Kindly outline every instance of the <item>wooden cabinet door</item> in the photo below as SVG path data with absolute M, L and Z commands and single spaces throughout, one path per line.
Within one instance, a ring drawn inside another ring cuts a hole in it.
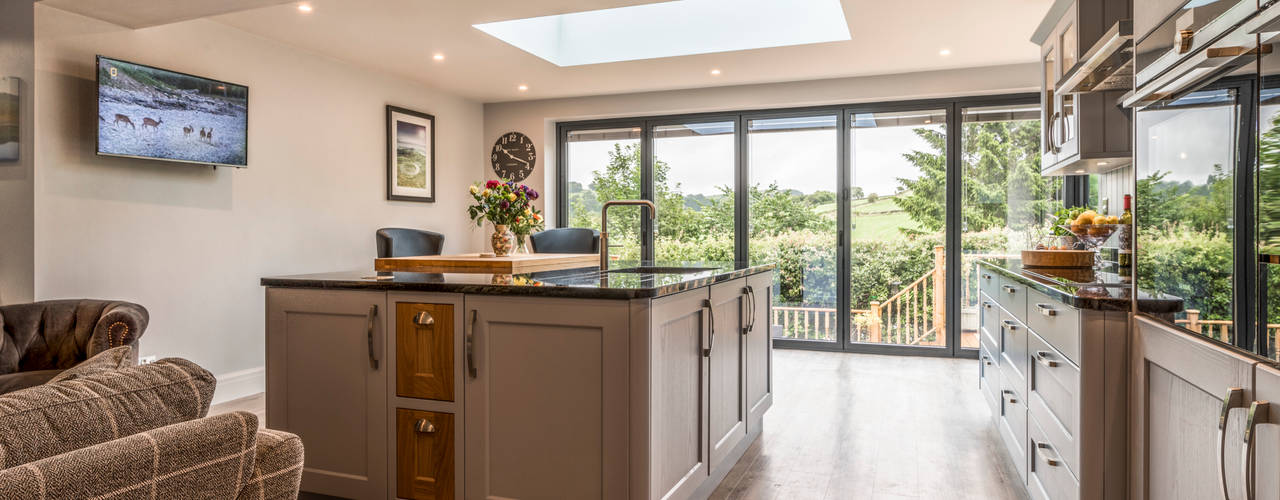
M 649 371 L 651 430 L 650 434 L 649 499 L 689 498 L 709 475 L 707 433 L 708 358 L 703 354 L 709 340 L 710 310 L 707 306 L 709 295 L 706 289 L 697 289 L 653 300 L 650 309 Z
M 712 318 L 709 359 L 709 401 L 708 405 L 709 463 L 713 474 L 722 464 L 732 466 L 724 461 L 746 436 L 746 414 L 744 374 L 744 355 L 746 348 L 745 314 L 748 310 L 745 278 L 711 286 L 710 292 L 710 306 L 712 310 Z
M 465 302 L 464 366 L 465 454 L 465 498 L 575 499 L 622 498 L 628 496 L 628 370 L 629 301 L 466 295 Z
M 750 426 L 760 422 L 763 414 L 772 405 L 772 346 L 770 314 L 773 272 L 767 272 L 747 277 L 748 297 L 748 318 L 746 338 L 746 386 L 748 413 L 748 432 L 756 432 Z
M 400 498 L 415 500 L 438 500 L 453 499 L 455 494 L 454 431 L 454 414 L 401 409 L 396 409 L 396 455 L 397 459 L 396 476 L 396 495 Z
M 1242 439 L 1248 404 L 1253 400 L 1254 361 L 1240 353 L 1142 316 L 1135 317 L 1134 357 L 1130 367 L 1131 419 L 1131 499 L 1190 500 L 1223 499 L 1224 483 L 1231 500 L 1245 498 L 1241 470 Z
M 387 459 L 388 419 L 386 403 L 388 380 L 385 368 L 384 322 L 385 292 L 268 288 L 266 292 L 267 324 L 266 337 L 267 427 L 298 434 L 307 450 L 301 486 L 304 491 L 358 499 L 386 498 L 388 477 Z
M 452 304 L 429 304 L 396 302 L 395 306 L 396 350 L 396 390 L 397 396 L 446 401 L 454 401 L 454 312 Z
M 1250 481 L 1256 493 L 1252 498 L 1260 500 L 1280 500 L 1280 369 L 1268 365 L 1258 364 L 1255 370 L 1255 379 L 1256 394 L 1250 406 L 1251 421 L 1246 420 L 1246 431 L 1252 432 L 1242 440 L 1247 446 L 1252 438 L 1252 468 L 1241 472 L 1242 477 L 1246 472 L 1252 475 L 1241 479 Z

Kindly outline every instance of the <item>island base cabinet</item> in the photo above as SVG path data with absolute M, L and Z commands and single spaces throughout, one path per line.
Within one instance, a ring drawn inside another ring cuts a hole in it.
M 710 313 L 707 291 L 694 290 L 655 300 L 650 311 L 652 334 L 649 338 L 649 400 L 651 420 L 649 427 L 649 500 L 690 498 L 708 476 L 707 411 L 708 379 L 707 375 L 709 360 L 705 350 L 709 344 Z
M 747 418 L 745 383 L 745 356 L 747 345 L 746 314 L 749 309 L 745 278 L 715 285 L 710 288 L 710 307 L 712 311 L 712 342 L 709 346 L 709 382 L 708 429 L 711 438 L 708 464 L 713 475 L 724 467 L 732 467 L 731 454 L 746 436 Z
M 454 429 L 454 415 L 447 413 L 411 410 L 401 408 L 396 410 L 396 497 L 413 500 L 436 500 L 453 499 L 455 494 Z
M 386 405 L 388 389 L 384 336 L 385 292 L 287 289 L 268 288 L 267 293 L 266 391 L 267 427 L 298 434 L 307 450 L 301 486 L 303 491 L 357 499 L 386 499 L 388 490 Z
M 628 380 L 626 367 L 628 363 L 629 302 L 621 301 L 468 295 L 465 299 L 464 333 L 465 498 L 576 499 L 623 498 L 628 497 Z
M 772 272 L 748 276 L 746 282 L 749 305 L 745 350 L 746 374 L 746 399 L 748 411 L 747 432 L 754 433 L 759 430 L 753 427 L 759 425 L 765 412 L 771 407 L 773 399 L 771 380 L 772 360 L 772 340 L 770 327 L 772 290 Z

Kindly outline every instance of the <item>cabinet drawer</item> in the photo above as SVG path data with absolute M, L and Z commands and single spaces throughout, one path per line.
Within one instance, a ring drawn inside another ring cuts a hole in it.
M 1029 476 L 1027 480 L 1029 493 L 1034 500 L 1078 500 L 1080 496 L 1080 489 L 1078 481 L 1063 461 L 1057 447 L 1045 438 L 1044 433 L 1033 417 L 1028 424 L 1030 460 Z
M 400 498 L 419 500 L 453 499 L 455 495 L 455 471 L 454 414 L 445 413 L 397 409 L 396 442 L 396 495 Z
M 1029 366 L 1028 345 L 1029 330 L 1018 320 L 1006 312 L 1002 312 L 999 329 L 1000 337 L 1000 359 L 999 364 L 1002 381 L 1006 380 L 1021 393 L 1025 393 Z
M 998 352 L 999 345 L 998 332 L 998 327 L 1000 319 L 1000 310 L 996 305 L 996 301 L 986 293 L 981 293 L 979 299 L 979 324 L 980 338 L 989 348 L 989 352 Z
M 1005 277 L 1000 277 L 999 288 L 997 291 L 991 294 L 1004 309 L 1020 321 L 1025 321 L 1026 316 L 1027 292 L 1027 288 L 1023 285 Z
M 454 310 L 451 304 L 396 303 L 396 394 L 401 397 L 454 401 Z
M 1028 301 L 1026 322 L 1028 326 L 1073 363 L 1080 364 L 1081 315 L 1079 310 L 1055 300 L 1037 290 L 1027 290 Z
M 1009 384 L 1007 380 L 1001 377 L 1000 384 L 1001 411 L 997 423 L 999 433 L 1024 484 L 1027 478 L 1028 467 L 1027 454 L 1027 412 L 1025 402 L 1020 391 Z
M 985 345 L 981 345 L 979 352 L 979 388 L 987 402 L 992 414 L 993 418 L 998 418 L 1000 414 L 999 370 L 994 357 Z
M 1079 369 L 1046 343 L 1034 330 L 1029 336 L 1030 368 L 1028 403 L 1030 414 L 1038 422 L 1046 440 L 1052 443 L 1057 453 L 1071 470 L 1079 470 L 1079 459 L 1080 373 Z
M 995 297 L 999 290 L 999 284 L 1000 278 L 998 274 L 983 266 L 979 266 L 978 278 L 980 291 L 991 297 Z

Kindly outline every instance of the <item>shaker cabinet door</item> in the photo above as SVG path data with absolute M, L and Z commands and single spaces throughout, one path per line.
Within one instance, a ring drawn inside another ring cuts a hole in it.
M 385 293 L 379 292 L 267 288 L 267 299 L 267 427 L 287 431 L 299 435 L 307 452 L 301 486 L 303 491 L 357 499 L 387 498 L 388 475 L 387 460 L 388 422 L 386 401 L 388 384 L 384 327 Z
M 463 363 L 465 424 L 465 498 L 574 499 L 622 498 L 628 495 L 628 445 L 616 437 L 628 435 L 627 408 L 629 389 L 626 369 L 616 369 L 628 365 L 629 303 L 624 301 L 466 295 Z
M 1244 428 L 1250 402 L 1254 400 L 1254 361 L 1241 354 L 1139 315 L 1135 320 L 1134 357 L 1130 365 L 1131 423 L 1131 499 L 1172 500 L 1237 499 L 1246 498 L 1241 475 Z
M 761 421 L 763 415 L 772 405 L 772 381 L 771 376 L 772 362 L 771 313 L 772 284 L 773 272 L 767 272 L 747 277 L 748 299 L 746 346 L 746 387 L 748 414 L 748 432 L 755 433 L 756 429 L 749 427 Z
M 709 359 L 709 426 L 710 448 L 709 465 L 714 473 L 746 435 L 746 413 L 744 369 L 744 355 L 747 345 L 745 314 L 748 310 L 745 278 L 711 286 L 710 292 L 712 329 Z
M 1256 395 L 1250 403 L 1250 412 L 1246 421 L 1246 431 L 1250 433 L 1242 440 L 1248 449 L 1245 453 L 1252 455 L 1252 466 L 1241 473 L 1253 488 L 1256 493 L 1252 498 L 1259 500 L 1280 500 L 1280 369 L 1260 364 L 1256 368 Z
M 697 289 L 653 300 L 650 311 L 649 382 L 650 388 L 651 440 L 649 500 L 690 497 L 709 474 L 707 444 L 708 358 L 705 354 L 709 339 L 710 316 L 707 289 Z

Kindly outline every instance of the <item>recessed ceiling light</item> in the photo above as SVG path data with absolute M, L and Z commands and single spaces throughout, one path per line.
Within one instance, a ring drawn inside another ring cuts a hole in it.
M 436 61 L 442 61 L 446 58 L 445 57 L 442 53 L 437 53 L 433 55 L 433 59 Z
M 1085 173 L 1085 170 L 1083 169 L 1079 169 L 1074 172 L 1078 174 L 1082 173 Z
M 1109 162 L 1105 161 L 1099 161 L 1097 164 L 1100 166 L 1105 166 L 1109 164 Z
M 516 47 L 559 66 L 571 66 L 841 41 L 850 40 L 849 26 L 841 0 L 778 1 L 774 0 L 700 0 L 652 2 L 629 6 L 478 24 L 473 27 Z
M 528 86 L 524 84 L 521 84 L 517 87 L 519 91 L 527 91 L 529 87 Z
M 1186 159 L 1187 157 L 1187 153 L 1183 152 L 1182 151 L 1179 155 L 1179 158 L 1182 159 Z
M 712 69 L 710 72 L 710 74 L 714 76 L 718 76 L 721 75 L 721 70 L 719 69 Z
M 297 5 L 297 9 L 301 12 L 305 13 L 309 13 L 313 11 L 313 7 L 310 4 L 304 3 Z
M 939 54 L 942 56 L 947 56 L 951 54 L 951 53 L 950 49 L 944 49 L 946 48 L 939 50 Z

